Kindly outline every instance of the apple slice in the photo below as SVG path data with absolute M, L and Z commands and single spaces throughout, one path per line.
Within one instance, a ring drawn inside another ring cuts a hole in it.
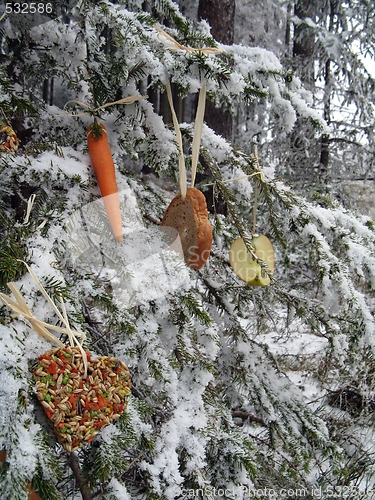
M 270 282 L 270 278 L 248 251 L 242 238 L 237 238 L 231 245 L 229 253 L 230 264 L 237 276 L 248 284 L 254 286 L 267 286 Z M 255 250 L 255 254 L 259 259 L 265 261 L 269 269 L 273 274 L 275 267 L 274 251 L 271 241 L 264 235 L 255 235 L 251 240 L 251 244 Z

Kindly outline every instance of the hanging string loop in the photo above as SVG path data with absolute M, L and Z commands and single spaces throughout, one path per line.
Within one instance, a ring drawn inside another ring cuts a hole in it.
M 61 296 L 59 297 L 62 314 L 48 294 L 33 271 L 27 263 L 21 260 L 17 260 L 25 265 L 29 273 L 44 297 L 52 308 L 65 327 L 61 327 L 44 322 L 33 315 L 16 284 L 12 282 L 7 284 L 14 296 L 16 300 L 0 292 L 0 300 L 13 311 L 15 317 L 21 315 L 30 322 L 33 328 L 39 335 L 62 348 L 64 345 L 58 338 L 49 331 L 49 330 L 68 335 L 69 342 L 72 347 L 76 346 L 80 349 L 84 366 L 84 377 L 86 379 L 88 367 L 87 355 L 82 346 L 85 336 L 83 332 L 72 330 L 70 326 L 64 302 Z
M 98 107 L 93 109 L 86 104 L 78 100 L 70 100 L 65 103 L 63 110 L 64 110 L 64 114 L 57 114 L 54 116 L 63 116 L 80 117 L 93 115 L 99 111 L 108 107 L 116 105 L 131 104 L 138 101 L 149 98 L 147 96 L 133 95 L 118 100 L 113 102 L 110 102 Z M 68 113 L 67 108 L 71 103 L 76 104 L 82 108 L 88 110 L 82 113 Z

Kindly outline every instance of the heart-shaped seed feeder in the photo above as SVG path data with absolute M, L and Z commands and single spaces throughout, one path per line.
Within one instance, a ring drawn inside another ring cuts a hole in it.
M 1 293 L 0 300 L 18 315 L 22 315 L 28 319 L 37 333 L 60 346 L 46 352 L 38 357 L 38 364 L 31 369 L 36 383 L 36 394 L 59 442 L 67 451 L 71 452 L 91 441 L 99 433 L 102 428 L 118 418 L 126 408 L 131 389 L 130 374 L 126 365 L 121 361 L 113 357 L 102 356 L 97 358 L 92 358 L 89 352 L 84 350 L 82 346 L 84 334 L 70 328 L 64 302 L 60 297 L 62 313 L 53 302 L 29 266 L 25 263 L 27 269 L 43 295 L 52 307 L 64 325 L 60 327 L 43 322 L 33 316 L 15 283 L 7 283 L 17 301 Z M 64 345 L 48 330 L 52 330 L 69 335 L 70 345 Z
M 130 391 L 130 374 L 125 364 L 116 358 L 104 356 L 93 358 L 86 351 L 88 376 L 84 379 L 84 365 L 81 351 L 78 347 L 65 346 L 47 351 L 38 358 L 39 364 L 32 370 L 36 384 L 36 395 L 53 427 L 53 431 L 61 445 L 68 451 L 73 451 L 91 441 L 100 431 L 104 427 L 119 417 L 126 407 Z
M 0 152 L 13 153 L 17 152 L 19 145 L 19 139 L 16 134 L 12 127 L 10 126 L 9 122 L 5 123 L 0 120 Z

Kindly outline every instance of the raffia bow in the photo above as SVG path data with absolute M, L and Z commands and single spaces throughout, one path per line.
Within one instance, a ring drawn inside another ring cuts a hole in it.
M 203 81 L 199 94 L 194 130 L 192 146 L 192 170 L 191 187 L 194 187 L 196 175 L 199 152 L 202 134 L 204 116 L 206 97 L 206 81 Z M 181 132 L 179 128 L 178 120 L 174 108 L 170 83 L 168 79 L 166 86 L 168 100 L 170 107 L 179 150 L 179 179 L 181 196 L 184 201 L 187 190 L 186 171 Z M 155 24 L 152 26 L 159 31 L 158 38 L 165 46 L 171 50 L 182 50 L 189 53 L 196 52 L 200 52 L 208 54 L 217 54 L 222 53 L 221 49 L 209 47 L 199 48 L 193 48 L 182 45 L 167 33 L 159 25 Z
M 60 295 L 60 304 L 62 313 L 57 307 L 44 288 L 31 268 L 23 261 L 18 262 L 23 262 L 34 281 L 45 298 L 64 325 L 64 327 L 55 326 L 42 321 L 34 316 L 24 299 L 19 289 L 15 283 L 11 282 L 7 284 L 14 296 L 16 300 L 0 292 L 0 300 L 13 311 L 13 317 L 17 317 L 21 315 L 28 320 L 33 328 L 40 336 L 61 347 L 65 346 L 58 338 L 49 331 L 50 330 L 67 335 L 71 346 L 77 346 L 81 352 L 85 370 L 84 377 L 87 377 L 87 370 L 88 366 L 86 353 L 82 346 L 83 341 L 85 337 L 85 333 L 70 329 L 70 327 L 64 302 Z
M 94 114 L 99 111 L 108 107 L 116 105 L 128 104 L 132 104 L 135 102 L 148 98 L 148 96 L 133 95 L 118 100 L 113 102 L 110 102 L 98 107 L 93 109 L 86 104 L 78 100 L 71 100 L 65 103 L 63 110 L 64 110 L 65 114 L 58 114 L 54 116 L 65 116 L 67 115 L 73 117 L 77 117 L 88 116 Z M 69 113 L 66 109 L 68 105 L 72 104 L 72 103 L 76 104 L 83 108 L 88 110 L 87 112 L 79 113 Z
M 173 37 L 166 32 L 158 25 L 154 23 L 153 27 L 159 32 L 158 39 L 166 46 L 172 50 L 182 50 L 189 53 L 198 52 L 209 54 L 219 54 L 223 52 L 221 49 L 214 47 L 208 47 L 196 48 L 185 46 L 176 41 Z

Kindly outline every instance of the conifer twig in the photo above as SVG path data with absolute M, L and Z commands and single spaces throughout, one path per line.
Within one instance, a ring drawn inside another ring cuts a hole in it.
M 260 417 L 258 417 L 245 411 L 232 411 L 232 417 L 235 418 L 240 418 L 243 420 L 248 420 L 251 422 L 257 423 L 261 425 L 266 426 L 266 422 Z
M 160 221 L 148 214 L 143 214 L 143 217 L 151 222 L 156 225 L 160 225 L 161 223 Z
M 86 482 L 83 477 L 82 472 L 77 456 L 75 452 L 71 452 L 68 459 L 68 463 L 73 473 L 76 480 L 82 496 L 82 500 L 92 500 L 92 497 L 90 493 Z
M 222 180 L 220 182 L 227 183 L 233 182 L 238 180 L 247 179 L 256 175 L 260 175 L 264 177 L 264 176 L 263 172 L 258 171 L 260 172 L 255 172 L 251 174 L 243 175 L 234 178 Z M 213 182 L 215 183 L 207 183 L 202 185 L 202 187 L 216 186 L 214 185 L 217 183 Z M 262 179 L 263 181 L 264 183 L 264 179 Z

